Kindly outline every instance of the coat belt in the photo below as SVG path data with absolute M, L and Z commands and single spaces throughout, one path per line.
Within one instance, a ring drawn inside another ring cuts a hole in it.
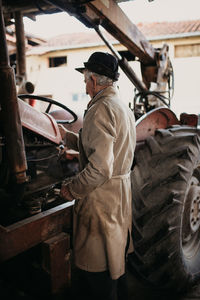
M 130 174 L 131 172 L 128 173 L 120 175 L 116 175 L 111 177 L 111 179 L 120 179 L 118 178 L 123 179 L 131 177 L 130 176 Z

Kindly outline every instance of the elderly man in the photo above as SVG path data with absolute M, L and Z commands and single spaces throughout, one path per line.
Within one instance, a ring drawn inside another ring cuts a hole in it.
M 60 125 L 60 132 L 67 147 L 79 151 L 80 157 L 80 172 L 74 177 L 63 185 L 61 189 L 61 195 L 67 202 L 76 198 L 74 209 L 73 249 L 75 264 L 80 271 L 89 299 L 116 300 L 117 291 L 123 280 L 125 272 L 125 259 L 127 251 L 132 247 L 130 236 L 132 221 L 132 214 L 130 172 L 133 160 L 136 141 L 135 120 L 133 112 L 121 102 L 118 89 L 115 85 L 119 77 L 117 60 L 112 54 L 101 52 L 95 52 L 90 56 L 88 61 L 84 63 L 84 67 L 75 69 L 84 74 L 86 88 L 86 92 L 91 98 L 84 118 L 82 131 L 77 135 L 70 132 Z M 118 295 L 118 299 L 128 299 L 124 289 L 122 297 Z

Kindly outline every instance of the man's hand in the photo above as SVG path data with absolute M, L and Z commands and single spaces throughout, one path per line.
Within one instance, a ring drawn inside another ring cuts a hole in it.
M 59 124 L 58 123 L 58 127 L 62 138 L 64 141 L 65 136 L 67 131 L 63 125 Z
M 62 185 L 60 192 L 60 197 L 63 198 L 66 202 L 74 200 L 74 198 L 67 187 L 67 185 Z

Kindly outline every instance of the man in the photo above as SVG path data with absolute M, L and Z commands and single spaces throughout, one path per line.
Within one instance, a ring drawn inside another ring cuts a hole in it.
M 76 267 L 79 269 L 87 291 L 90 292 L 90 299 L 112 300 L 116 299 L 117 287 L 118 282 L 123 282 L 125 271 L 125 258 L 128 247 L 130 248 L 130 236 L 132 221 L 130 170 L 133 160 L 136 141 L 135 120 L 133 112 L 120 101 L 118 88 L 114 85 L 119 76 L 117 59 L 109 53 L 95 52 L 90 57 L 88 61 L 84 63 L 84 67 L 75 69 L 84 74 L 86 88 L 86 92 L 91 98 L 83 122 L 83 127 L 79 135 L 72 133 L 60 125 L 60 131 L 67 147 L 79 151 L 80 157 L 80 172 L 61 187 L 61 196 L 67 201 L 76 199 L 74 207 L 73 249 Z M 123 290 L 123 295 L 120 299 L 128 299 Z

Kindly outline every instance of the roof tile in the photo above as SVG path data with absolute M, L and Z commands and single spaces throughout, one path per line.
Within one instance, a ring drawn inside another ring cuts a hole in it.
M 100 37 L 99 37 L 95 31 L 91 29 L 85 32 L 77 33 L 69 33 L 56 36 L 48 40 L 43 45 L 34 47 L 27 53 L 28 55 L 33 54 L 42 54 L 46 52 L 57 50 L 62 48 L 65 49 L 70 48 L 85 47 L 95 45 L 95 46 L 104 44 Z M 163 40 L 167 36 L 181 34 L 188 34 L 189 35 L 195 32 L 200 34 L 200 19 L 196 20 L 181 21 L 171 22 L 164 22 L 142 23 L 138 23 L 137 26 L 138 28 L 143 34 L 147 39 L 155 38 L 158 37 L 163 36 Z M 110 35 L 109 33 L 105 32 L 104 34 L 109 41 L 113 43 L 113 42 L 117 42 L 115 38 Z

